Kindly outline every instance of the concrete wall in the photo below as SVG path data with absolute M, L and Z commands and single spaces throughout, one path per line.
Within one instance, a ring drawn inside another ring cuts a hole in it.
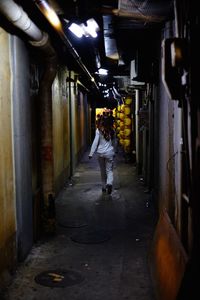
M 12 98 L 11 75 L 10 52 L 10 39 L 8 34 L 0 28 L 0 54 L 1 52 L 0 61 L 0 213 L 1 217 L 0 228 L 0 286 L 4 286 L 9 279 L 9 273 L 13 268 L 16 262 L 16 226 L 15 203 L 14 165 L 13 156 L 12 126 Z
M 88 147 L 89 142 L 89 132 L 91 124 L 91 120 L 89 114 L 89 106 L 87 96 L 80 88 L 76 81 L 76 76 L 74 72 L 68 72 L 67 81 L 67 93 L 69 104 L 69 123 L 70 129 L 69 133 L 70 137 L 70 159 L 71 163 L 70 172 L 70 177 L 74 174 L 76 166 L 84 150 Z
M 76 166 L 81 156 L 88 146 L 89 140 L 88 135 L 89 137 L 90 120 L 88 114 L 89 108 L 86 94 L 79 89 L 79 85 L 75 81 L 75 75 L 73 72 L 69 72 L 66 68 L 60 68 L 57 75 L 52 88 L 53 100 L 53 145 L 54 167 L 54 178 L 55 192 L 57 194 L 67 180 L 74 174 Z

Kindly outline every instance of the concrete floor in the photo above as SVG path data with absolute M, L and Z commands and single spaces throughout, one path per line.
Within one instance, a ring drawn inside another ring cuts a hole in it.
M 86 152 L 74 176 L 56 200 L 57 235 L 35 244 L 28 258 L 19 267 L 13 282 L 4 296 L 5 300 L 107 300 L 155 300 L 148 264 L 149 253 L 156 220 L 156 214 L 153 203 L 146 204 L 150 199 L 150 195 L 145 192 L 145 186 L 140 182 L 136 168 L 133 163 L 126 163 L 121 153 L 117 154 L 114 171 L 114 189 L 112 195 L 103 195 L 101 189 L 100 175 L 97 161 L 95 155 L 90 161 Z M 36 277 L 43 272 L 52 273 L 54 277 L 49 280 L 51 286 L 46 286 L 35 281 Z M 56 276 L 59 282 L 63 283 L 64 287 L 57 286 Z

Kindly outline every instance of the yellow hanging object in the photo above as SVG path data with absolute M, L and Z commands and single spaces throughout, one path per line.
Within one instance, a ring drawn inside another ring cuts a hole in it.
M 122 120 L 120 123 L 120 130 L 123 130 L 124 128 L 124 122 Z
M 129 97 L 125 99 L 125 103 L 126 105 L 130 105 L 132 102 L 132 98 Z
M 125 117 L 124 120 L 124 125 L 127 126 L 131 125 L 131 118 Z
M 120 139 L 119 142 L 122 146 L 124 143 L 124 139 Z
M 125 107 L 123 103 L 121 106 L 121 112 L 124 112 L 124 107 Z
M 126 139 L 128 138 L 124 139 L 124 146 L 126 147 L 130 146 L 130 141 L 131 143 L 130 139 Z
M 129 106 L 127 104 L 124 108 L 124 113 L 125 115 L 129 115 L 131 112 L 131 110 Z
M 120 113 L 120 119 L 123 120 L 125 115 L 123 114 L 125 113 Z
M 124 128 L 124 136 L 126 137 L 130 136 L 131 132 L 131 129 L 126 128 L 125 130 Z
M 125 131 L 121 130 L 120 130 L 119 134 L 120 132 L 120 137 L 123 138 L 124 136 L 124 132 Z

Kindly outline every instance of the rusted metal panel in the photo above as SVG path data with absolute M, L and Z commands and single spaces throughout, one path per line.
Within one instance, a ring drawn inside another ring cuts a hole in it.
M 155 290 L 158 300 L 175 300 L 184 273 L 187 260 L 187 256 L 184 249 L 174 228 L 169 218 L 168 214 L 164 210 L 161 214 L 156 228 L 152 245 L 152 250 L 150 260 L 151 270 L 152 276 L 155 286 Z

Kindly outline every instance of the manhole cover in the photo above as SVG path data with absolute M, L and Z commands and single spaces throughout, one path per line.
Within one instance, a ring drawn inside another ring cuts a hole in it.
M 45 271 L 37 275 L 35 278 L 36 283 L 37 283 L 44 286 L 53 287 L 63 287 L 70 286 L 81 283 L 84 279 L 78 272 L 70 270 L 47 270 L 49 271 Z
M 86 244 L 91 244 L 100 243 L 109 240 L 111 237 L 109 233 L 105 231 L 101 230 L 85 230 L 74 234 L 74 235 L 71 236 L 71 239 L 75 242 Z

